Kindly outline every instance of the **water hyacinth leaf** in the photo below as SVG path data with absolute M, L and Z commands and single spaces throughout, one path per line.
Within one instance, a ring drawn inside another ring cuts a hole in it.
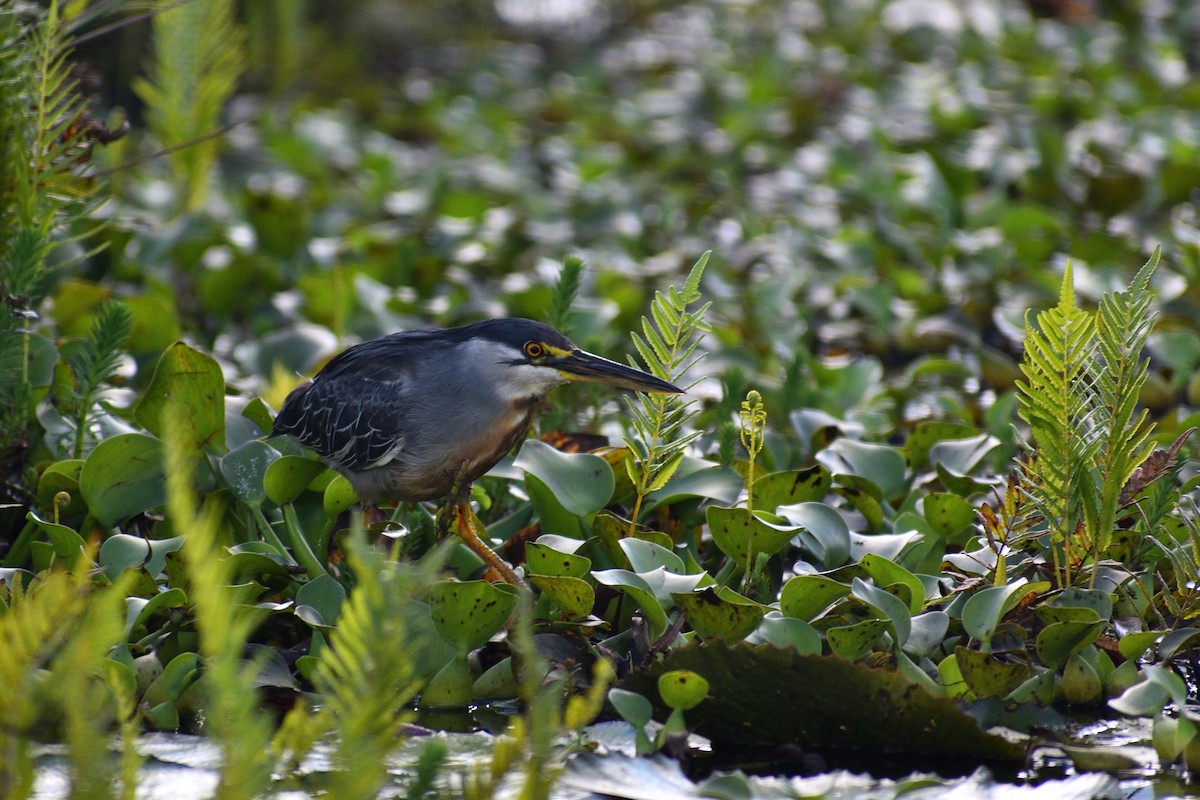
M 726 587 L 713 587 L 709 586 L 689 592 L 680 592 L 672 595 L 675 602 L 687 615 L 688 623 L 702 639 L 720 638 L 728 642 L 740 641 L 756 627 L 769 608 L 753 601 Z
M 752 513 L 743 507 L 729 508 L 710 506 L 706 510 L 706 517 L 713 540 L 722 551 L 744 569 L 756 560 L 759 554 L 772 555 L 785 547 L 798 532 L 798 525 L 772 523 L 761 513 Z
M 881 526 L 884 516 L 884 512 L 882 504 L 882 492 L 874 483 L 867 479 L 857 476 L 844 474 L 835 475 L 836 485 L 834 492 L 846 500 L 864 517 L 866 524 L 866 530 L 875 531 Z
M 976 436 L 962 439 L 942 440 L 931 446 L 928 457 L 932 463 L 958 475 L 966 475 L 975 470 L 986 456 L 1001 443 L 999 439 L 986 433 L 982 433 Z
M 291 575 L 285 568 L 283 557 L 275 551 L 271 545 L 260 542 L 251 542 L 234 548 L 227 561 L 230 582 L 234 584 L 254 580 L 272 587 L 281 588 L 294 580 Z
M 681 558 L 669 549 L 658 544 L 634 538 L 625 538 L 619 541 L 619 546 L 627 558 L 633 571 L 641 574 L 661 568 L 665 569 L 669 572 L 680 573 L 684 572 L 684 564 Z
M 113 580 L 127 567 L 144 567 L 149 576 L 158 577 L 165 570 L 167 554 L 179 551 L 183 545 L 184 537 L 177 537 L 159 540 L 148 540 L 141 537 L 124 534 L 114 534 L 103 543 L 97 556 L 99 565 L 106 576 Z
M 335 518 L 355 505 L 358 501 L 357 495 L 350 481 L 344 475 L 336 474 L 325 487 L 322 498 L 323 509 L 326 517 Z
M 841 437 L 817 454 L 817 460 L 834 474 L 845 473 L 867 479 L 878 487 L 884 499 L 891 499 L 904 493 L 907 488 L 907 463 L 904 455 L 899 449 L 885 445 L 874 444 Z
M 875 644 L 888 627 L 888 621 L 877 619 L 870 619 L 852 625 L 830 628 L 826 633 L 830 648 L 834 655 L 847 661 L 854 662 L 860 660 L 873 650 Z
M 937 669 L 938 681 L 947 697 L 958 698 L 967 695 L 970 690 L 965 681 L 956 654 L 952 653 L 939 662 Z
M 999 587 L 989 587 L 979 591 L 968 599 L 962 609 L 962 619 L 964 628 L 970 636 L 980 642 L 982 649 L 987 653 L 990 649 L 991 640 L 1004 615 L 1025 597 L 1032 593 L 1048 588 L 1048 584 L 1039 583 L 1035 584 L 1027 583 L 1023 578 L 1012 583 Z
M 335 624 L 340 614 L 341 608 L 346 599 L 346 591 L 342 584 L 328 575 L 319 575 L 300 587 L 296 592 L 294 612 L 306 622 L 317 627 L 330 627 Z
M 832 442 L 843 436 L 859 436 L 866 431 L 860 424 L 839 419 L 819 409 L 798 409 L 790 414 L 790 421 L 806 448 L 805 455 L 819 452 Z
M 779 603 L 781 611 L 784 615 L 806 621 L 810 621 L 834 603 L 850 594 L 850 586 L 823 575 L 809 574 L 792 576 L 782 588 Z
M 891 622 L 893 637 L 897 646 L 903 646 L 911 633 L 911 615 L 906 604 L 898 598 L 879 587 L 855 577 L 852 581 L 851 593 L 878 613 L 884 616 Z
M 941 645 L 945 638 L 950 622 L 949 615 L 939 610 L 935 610 L 913 616 L 911 622 L 911 631 L 908 639 L 903 645 L 903 650 L 913 656 L 923 656 L 928 655 Z
M 532 506 L 536 512 L 542 530 L 566 537 L 583 539 L 583 526 L 578 516 L 568 510 L 559 502 L 552 489 L 539 478 L 531 473 L 525 475 L 524 484 Z
M 1086 609 L 1094 611 L 1096 617 L 1107 620 L 1112 616 L 1113 608 L 1112 596 L 1104 590 L 1069 587 L 1038 605 L 1037 612 L 1047 614 L 1043 619 L 1050 621 L 1056 619 L 1055 614 L 1058 609 Z
M 548 535 L 540 537 L 538 541 L 527 544 L 525 549 L 526 571 L 531 575 L 583 578 L 590 572 L 592 562 L 589 558 L 557 549 L 545 543 L 548 539 L 565 539 L 565 537 L 552 537 Z M 568 540 L 578 545 L 583 543 L 576 540 Z
M 767 474 L 756 478 L 754 485 L 754 502 L 755 510 L 773 511 L 781 505 L 792 505 L 805 502 L 822 501 L 831 489 L 833 481 L 830 473 L 823 465 L 817 464 L 802 470 L 791 470 Z
M 837 511 L 825 503 L 810 502 L 789 506 L 782 506 L 776 511 L 779 515 L 798 528 L 797 534 L 803 544 L 827 569 L 837 567 L 845 563 L 849 557 L 851 548 L 849 527 Z
M 955 650 L 956 664 L 965 683 L 976 698 L 997 697 L 1005 697 L 1029 678 L 1030 672 L 1028 664 L 1017 662 L 1005 662 L 991 654 L 958 646 Z
M 909 531 L 904 533 L 863 535 L 857 533 L 849 534 L 849 559 L 859 561 L 868 555 L 872 554 L 891 561 L 897 561 L 915 545 L 923 540 L 923 534 L 917 531 Z
M 637 525 L 632 527 L 632 535 L 630 522 L 608 511 L 602 511 L 597 513 L 591 522 L 591 528 L 594 535 L 598 540 L 603 551 L 613 564 L 622 569 L 632 569 L 629 559 L 620 543 L 628 538 L 651 542 L 667 550 L 671 549 L 673 545 L 671 539 L 667 534 Z
M 1097 618 L 1090 622 L 1058 622 L 1050 624 L 1040 631 L 1036 640 L 1036 650 L 1041 661 L 1052 669 L 1058 669 L 1073 655 L 1095 641 L 1096 637 L 1103 631 L 1106 621 Z
M 470 705 L 473 695 L 473 683 L 470 665 L 466 652 L 460 652 L 452 657 L 430 680 L 421 693 L 419 702 L 422 708 L 462 708 Z
M 1074 653 L 1068 659 L 1062 670 L 1062 689 L 1064 698 L 1068 703 L 1077 705 L 1094 703 L 1101 699 L 1103 688 L 1103 683 L 1097 671 L 1082 653 Z
M 447 580 L 434 583 L 430 595 L 430 608 L 435 627 L 441 638 L 463 654 L 482 646 L 505 624 L 516 604 L 517 597 L 515 588 L 506 584 L 495 584 L 484 581 L 468 581 L 464 582 Z
M 976 511 L 970 503 L 958 495 L 941 492 L 928 494 L 922 501 L 924 517 L 937 533 L 943 538 L 952 539 L 972 526 L 976 518 Z
M 79 487 L 80 474 L 85 462 L 81 459 L 69 459 L 53 463 L 44 470 L 38 480 L 37 493 L 37 507 L 48 511 L 55 507 L 57 495 L 64 492 L 69 496 L 69 501 L 66 505 L 58 507 L 60 519 L 67 519 L 81 516 L 86 513 L 87 507 Z
M 1109 700 L 1109 706 L 1120 712 L 1129 716 L 1153 716 L 1159 713 L 1171 700 L 1169 693 L 1162 686 L 1144 679 L 1128 689 L 1118 697 Z
M 757 644 L 768 643 L 776 647 L 790 647 L 802 654 L 815 655 L 822 651 L 822 643 L 819 632 L 810 624 L 802 619 L 784 615 L 777 611 L 769 611 L 762 619 L 757 628 L 746 637 L 745 641 L 749 644 Z
M 273 504 L 282 505 L 294 501 L 327 467 L 321 462 L 313 459 L 296 456 L 284 455 L 269 464 L 264 474 L 264 491 Z
M 604 507 L 612 498 L 615 482 L 612 469 L 603 458 L 590 454 L 574 454 L 564 453 L 539 440 L 530 440 L 525 442 L 514 462 L 515 466 L 536 477 L 547 487 L 564 509 L 577 516 L 587 516 Z
M 667 626 L 666 610 L 663 603 L 656 594 L 655 590 L 646 579 L 633 572 L 622 569 L 612 569 L 593 572 L 592 577 L 597 583 L 620 589 L 626 593 L 641 611 L 646 621 L 650 637 L 654 639 L 662 635 Z
M 662 505 L 668 505 L 684 500 L 695 498 L 709 499 L 723 505 L 729 505 L 735 501 L 744 487 L 743 479 L 737 472 L 727 467 L 708 467 L 682 474 L 687 464 L 686 459 L 684 464 L 673 479 L 669 481 L 660 489 L 647 495 L 643 508 L 648 511 Z
M 224 394 L 225 382 L 220 367 L 213 358 L 192 348 L 181 341 L 169 346 L 160 358 L 149 385 L 134 409 L 135 418 L 144 428 L 161 437 L 166 423 L 163 417 L 164 409 L 171 408 L 177 420 L 178 431 L 174 432 L 182 445 L 196 452 L 207 450 L 220 453 L 225 450 Z
M 25 515 L 28 521 L 34 523 L 41 532 L 46 536 L 53 548 L 55 557 L 65 562 L 69 566 L 73 566 L 75 560 L 81 556 L 85 549 L 85 541 L 76 531 L 69 527 L 42 519 L 31 511 Z
M 154 595 L 148 599 L 137 597 L 126 597 L 127 613 L 125 635 L 126 639 L 145 624 L 153 615 L 164 609 L 186 607 L 188 600 L 186 594 L 181 588 L 172 588 Z
M 709 690 L 709 682 L 701 675 L 690 670 L 674 670 L 660 674 L 657 684 L 660 696 L 665 704 L 673 710 L 687 711 L 696 707 L 706 698 Z
M 90 511 L 103 526 L 112 527 L 121 519 L 161 507 L 166 501 L 165 475 L 163 470 L 162 441 L 146 434 L 128 433 L 103 439 L 89 455 L 80 473 L 80 488 Z
M 271 463 L 282 456 L 279 451 L 260 440 L 251 440 L 220 458 L 220 472 L 236 498 L 241 502 L 253 508 L 260 507 L 267 496 L 265 489 L 265 475 Z
M 1172 659 L 1181 651 L 1194 647 L 1200 640 L 1200 628 L 1192 627 L 1187 627 L 1174 630 L 1164 635 L 1158 646 L 1158 656 L 1166 662 Z
M 1129 661 L 1135 661 L 1145 654 L 1155 643 L 1161 637 L 1167 632 L 1163 631 L 1139 631 L 1123 635 L 1118 642 L 1118 648 L 1123 657 Z
M 976 436 L 980 433 L 979 429 L 967 424 L 946 421 L 928 420 L 916 424 L 905 442 L 913 468 L 922 468 L 928 462 L 930 451 L 934 445 L 948 441 L 965 439 Z
M 910 589 L 909 603 L 909 611 L 913 614 L 917 614 L 924 605 L 926 594 L 925 586 L 918 577 L 907 569 L 893 561 L 875 553 L 868 553 L 859 560 L 858 564 L 863 570 L 877 585 L 886 587 L 899 582 Z
M 566 618 L 570 620 L 582 619 L 590 614 L 595 604 L 595 591 L 590 585 L 579 577 L 542 575 L 530 573 L 526 576 L 528 581 L 555 602 Z
M 650 701 L 642 694 L 619 688 L 609 689 L 608 700 L 616 711 L 624 720 L 637 727 L 646 726 L 653 718 L 653 707 Z

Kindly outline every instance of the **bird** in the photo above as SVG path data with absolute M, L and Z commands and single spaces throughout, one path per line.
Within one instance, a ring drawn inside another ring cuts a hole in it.
M 647 372 L 584 351 L 550 325 L 527 319 L 500 317 L 452 328 L 400 331 L 354 345 L 339 354 L 287 396 L 274 421 L 270 437 L 289 435 L 347 478 L 361 502 L 446 500 L 456 511 L 456 529 L 463 541 L 508 583 L 523 585 L 516 573 L 475 533 L 469 502 L 471 485 L 525 439 L 550 390 L 569 382 L 594 382 L 640 392 L 678 394 L 684 390 Z

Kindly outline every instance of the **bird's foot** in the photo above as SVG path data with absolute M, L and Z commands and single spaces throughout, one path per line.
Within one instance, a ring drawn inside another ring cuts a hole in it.
M 488 568 L 484 578 L 491 580 L 501 580 L 529 592 L 529 587 L 510 565 L 503 560 L 483 540 L 476 531 L 469 502 L 457 502 L 455 508 L 457 533 L 467 546 L 483 560 Z

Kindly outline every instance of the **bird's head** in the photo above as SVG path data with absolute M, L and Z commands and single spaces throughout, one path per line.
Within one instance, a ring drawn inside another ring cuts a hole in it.
M 490 320 L 466 327 L 473 342 L 490 353 L 498 355 L 499 378 L 510 395 L 539 394 L 553 386 L 568 382 L 594 382 L 635 391 L 679 394 L 684 390 L 651 374 L 581 350 L 565 336 L 550 326 L 530 320 L 513 318 Z

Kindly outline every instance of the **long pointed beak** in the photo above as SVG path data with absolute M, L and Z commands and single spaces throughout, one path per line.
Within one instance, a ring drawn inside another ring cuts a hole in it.
M 577 349 L 567 355 L 555 360 L 553 365 L 568 379 L 573 381 L 594 382 L 644 392 L 680 394 L 683 390 L 668 382 L 646 372 Z

